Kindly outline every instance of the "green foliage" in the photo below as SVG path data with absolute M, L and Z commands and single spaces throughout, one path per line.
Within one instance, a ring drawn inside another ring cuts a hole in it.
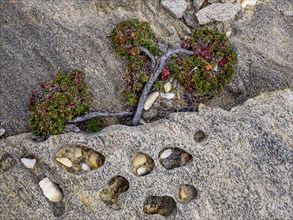
M 226 83 L 230 80 L 233 74 L 233 62 L 236 57 L 235 53 L 230 48 L 225 34 L 216 30 L 209 30 L 207 27 L 195 29 L 192 33 L 191 38 L 184 41 L 182 47 L 188 50 L 194 50 L 194 55 L 192 56 L 178 57 L 166 66 L 172 74 L 174 74 L 183 87 L 188 91 L 194 91 L 200 94 L 214 93 L 221 90 Z
M 100 130 L 102 120 L 101 117 L 97 116 L 97 117 L 92 118 L 86 121 L 85 122 L 85 130 L 89 132 L 96 132 Z
M 33 93 L 30 99 L 29 109 L 32 113 L 29 122 L 33 133 L 38 136 L 48 136 L 51 134 L 58 134 L 66 127 L 66 121 L 71 119 L 84 113 L 89 109 L 90 99 L 87 90 L 87 86 L 83 78 L 83 74 L 78 70 L 67 74 L 61 73 L 57 73 L 52 81 L 47 83 L 40 83 L 41 88 Z
M 157 55 L 159 50 L 157 44 L 155 43 L 154 36 L 150 27 L 149 23 L 145 22 L 141 22 L 135 19 L 119 22 L 112 32 L 111 37 L 116 53 L 121 56 L 127 58 L 126 71 L 124 76 L 125 86 L 123 93 L 129 104 L 135 105 L 141 92 L 144 85 L 148 80 L 150 76 L 151 66 L 149 58 L 145 54 L 140 51 L 139 46 L 142 46 L 148 49 L 153 55 Z

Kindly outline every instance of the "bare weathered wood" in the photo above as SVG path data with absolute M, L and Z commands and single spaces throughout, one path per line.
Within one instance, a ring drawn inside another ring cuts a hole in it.
M 118 116 L 116 117 L 130 116 L 134 115 L 134 112 L 110 112 L 100 111 L 96 111 L 94 112 L 90 112 L 82 116 L 80 116 L 68 121 L 68 123 L 73 123 L 82 122 L 98 116 L 105 117 L 111 117 Z
M 153 70 L 156 64 L 156 62 L 155 58 L 150 52 L 147 48 L 141 46 L 139 47 L 141 51 L 145 53 L 151 60 L 152 64 L 152 68 Z
M 166 59 L 172 55 L 178 53 L 180 53 L 188 55 L 192 55 L 195 53 L 192 51 L 181 48 L 177 48 L 179 49 L 173 49 L 169 50 L 159 58 L 157 62 L 153 72 L 149 80 L 145 85 L 143 89 L 142 93 L 139 100 L 135 114 L 133 118 L 132 124 L 135 126 L 138 124 L 142 114 L 145 101 L 146 101 L 147 96 L 149 93 L 154 83 L 164 68 Z

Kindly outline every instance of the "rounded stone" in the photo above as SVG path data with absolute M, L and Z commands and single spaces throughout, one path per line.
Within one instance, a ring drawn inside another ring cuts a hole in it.
M 169 147 L 168 148 L 164 148 L 159 154 L 159 161 L 165 169 L 172 169 L 183 166 L 189 162 L 192 158 L 192 156 L 187 152 L 179 148 L 175 148 Z
M 196 198 L 198 193 L 197 192 L 196 188 L 192 185 L 188 184 L 181 184 L 178 189 L 177 196 L 176 196 L 179 202 L 180 201 L 182 203 L 186 203 Z
M 47 199 L 53 202 L 59 202 L 63 199 L 63 195 L 60 189 L 57 184 L 56 184 L 50 180 L 50 179 L 46 177 L 46 178 L 39 182 L 39 185 L 42 190 L 44 194 Z
M 139 152 L 140 153 L 135 153 L 133 156 L 132 162 L 131 164 L 133 173 L 138 176 L 143 176 L 149 174 L 154 168 L 154 161 L 149 155 Z
M 100 167 L 104 164 L 104 161 L 105 159 L 103 155 L 93 150 L 89 150 L 91 151 L 86 152 L 85 161 L 88 166 L 92 169 L 96 169 Z
M 148 214 L 159 214 L 163 216 L 167 216 L 171 215 L 176 208 L 177 206 L 175 201 L 172 197 L 168 196 L 148 196 L 144 203 L 143 207 L 143 211 Z
M 194 140 L 197 142 L 201 142 L 207 137 L 205 133 L 204 132 L 200 130 L 201 131 L 196 132 L 194 136 Z

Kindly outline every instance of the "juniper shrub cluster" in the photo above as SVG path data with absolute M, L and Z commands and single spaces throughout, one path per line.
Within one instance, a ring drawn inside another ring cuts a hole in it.
M 112 32 L 111 37 L 116 53 L 121 56 L 127 58 L 126 70 L 124 75 L 125 87 L 123 91 L 123 94 L 126 98 L 129 104 L 134 105 L 137 101 L 143 87 L 146 82 L 148 82 L 151 72 L 151 63 L 148 57 L 140 51 L 139 46 L 142 46 L 148 49 L 154 56 L 158 54 L 158 47 L 155 42 L 153 33 L 148 22 L 140 22 L 136 19 L 119 22 Z
M 233 62 L 236 56 L 234 52 L 230 49 L 228 41 L 224 33 L 215 30 L 211 30 L 206 27 L 195 29 L 192 33 L 190 38 L 186 40 L 182 43 L 182 48 L 193 51 L 195 55 L 179 55 L 170 59 L 166 66 L 163 70 L 159 78 L 153 85 L 153 90 L 161 90 L 163 87 L 163 80 L 174 76 L 187 92 L 195 92 L 198 94 L 214 93 L 221 90 L 226 83 L 230 80 L 233 74 Z M 111 36 L 116 53 L 121 56 L 127 58 L 126 71 L 124 76 L 125 86 L 123 93 L 130 105 L 135 105 L 144 85 L 149 79 L 151 72 L 151 64 L 150 60 L 145 54 L 140 51 L 139 46 L 147 48 L 154 56 L 158 55 L 158 48 L 155 42 L 150 26 L 147 22 L 140 22 L 136 19 L 121 21 L 114 29 Z
M 40 88 L 31 95 L 29 108 L 32 113 L 29 122 L 33 133 L 38 136 L 48 136 L 51 134 L 58 134 L 66 127 L 66 121 L 83 114 L 89 109 L 90 103 L 90 98 L 88 92 L 87 84 L 85 83 L 83 75 L 81 71 L 77 70 L 67 74 L 61 73 L 57 73 L 51 82 L 43 83 L 40 84 Z
M 233 74 L 233 62 L 237 55 L 231 50 L 227 39 L 225 33 L 220 32 L 217 30 L 210 30 L 206 27 L 198 28 L 193 31 L 191 37 L 182 43 L 182 47 L 188 50 L 192 50 L 195 54 L 192 56 L 180 56 L 172 60 L 165 69 L 165 71 L 169 70 L 172 75 L 173 73 L 183 87 L 189 92 L 194 91 L 199 94 L 214 93 L 221 90 L 226 83 L 230 80 Z

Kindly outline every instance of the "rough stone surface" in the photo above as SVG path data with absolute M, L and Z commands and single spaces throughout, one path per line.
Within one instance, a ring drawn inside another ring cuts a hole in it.
M 197 12 L 199 10 L 205 1 L 206 0 L 193 0 L 193 4 Z
M 198 21 L 201 25 L 217 21 L 221 22 L 229 20 L 235 17 L 235 16 L 240 10 L 240 4 L 236 3 L 235 4 L 227 3 L 215 3 L 204 8 L 197 12 L 196 16 L 197 16 Z
M 9 169 L 0 169 L 0 219 L 56 219 L 56 215 L 63 219 L 100 219 L 107 220 L 136 219 L 150 219 L 159 220 L 166 219 L 158 215 L 149 216 L 143 212 L 143 204 L 148 196 L 168 196 L 175 198 L 179 185 L 188 183 L 193 185 L 198 191 L 198 197 L 186 204 L 177 203 L 177 211 L 171 219 L 190 220 L 191 215 L 193 220 L 202 219 L 290 219 L 293 214 L 292 192 L 293 132 L 293 91 L 288 89 L 263 94 L 251 99 L 229 111 L 218 108 L 203 108 L 198 112 L 173 114 L 168 119 L 137 127 L 130 127 L 119 125 L 110 126 L 95 134 L 71 133 L 54 136 L 42 143 L 32 142 L 30 134 L 23 134 L 9 137 L 0 140 L 0 157 L 7 161 L 7 155 L 16 162 L 10 164 Z M 102 153 L 105 157 L 105 164 L 98 169 L 77 175 L 65 172 L 54 160 L 54 156 L 61 146 L 82 144 Z M 107 185 L 108 180 L 118 175 L 125 177 L 129 182 L 129 189 L 119 196 L 120 210 L 114 211 L 101 201 L 98 191 Z M 193 160 L 185 166 L 172 170 L 167 170 L 160 165 L 158 161 L 159 152 L 166 147 L 179 147 L 192 154 Z M 154 158 L 156 166 L 149 175 L 142 177 L 135 176 L 131 170 L 131 155 L 135 152 L 143 152 Z M 59 185 L 65 196 L 59 206 L 49 203 L 43 194 L 38 184 L 45 176 Z M 38 162 L 33 171 L 24 168 L 19 159 L 25 154 L 34 155 Z M 195 142 L 194 134 L 199 131 L 203 131 L 208 136 L 201 142 Z
M 184 0 L 162 0 L 161 3 L 164 8 L 168 11 L 176 18 L 181 18 L 184 14 L 185 10 L 187 9 L 188 3 Z
M 293 18 L 282 15 L 282 11 L 293 7 L 293 1 L 277 0 L 258 3 L 255 7 L 249 8 L 242 14 L 240 18 L 233 23 L 233 34 L 229 39 L 237 55 L 237 60 L 235 68 L 236 74 L 227 88 L 229 91 L 238 96 L 236 102 L 240 102 L 258 94 L 264 91 L 283 88 L 293 88 L 293 46 L 292 42 L 293 30 L 292 22 Z

